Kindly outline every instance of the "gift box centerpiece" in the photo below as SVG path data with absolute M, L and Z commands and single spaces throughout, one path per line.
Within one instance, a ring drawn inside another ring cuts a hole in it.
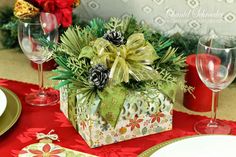
M 52 79 L 61 80 L 57 87 L 60 89 L 60 106 L 61 110 L 70 121 L 90 147 L 96 147 L 147 135 L 162 132 L 172 129 L 172 114 L 174 97 L 177 85 L 184 84 L 177 78 L 184 72 L 185 62 L 185 57 L 177 53 L 177 49 L 171 47 L 173 41 L 157 32 L 154 31 L 147 26 L 138 23 L 135 18 L 131 17 L 123 19 L 113 18 L 106 22 L 100 19 L 94 19 L 86 26 L 82 28 L 78 26 L 70 27 L 61 37 L 61 44 L 51 46 L 55 53 L 55 59 L 60 67 L 55 71 L 59 74 Z

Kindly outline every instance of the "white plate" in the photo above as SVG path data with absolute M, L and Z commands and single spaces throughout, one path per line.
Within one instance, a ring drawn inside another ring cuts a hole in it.
M 236 157 L 236 136 L 226 135 L 208 135 L 204 136 L 199 136 L 188 138 L 174 142 L 161 148 L 151 155 L 151 157 Z
M 7 104 L 7 100 L 6 96 L 2 90 L 0 88 L 0 116 L 3 114 L 6 108 Z

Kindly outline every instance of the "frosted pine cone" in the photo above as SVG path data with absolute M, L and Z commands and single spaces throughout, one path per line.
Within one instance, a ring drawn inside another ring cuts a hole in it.
M 103 90 L 103 89 L 107 83 L 109 78 L 109 71 L 105 66 L 101 64 L 97 64 L 96 66 L 90 69 L 89 74 L 89 78 L 92 83 L 93 81 L 93 83 L 99 90 Z
M 119 31 L 112 30 L 108 30 L 104 35 L 104 39 L 108 40 L 109 41 L 115 45 L 116 45 L 118 46 L 123 44 L 124 42 L 124 38 L 121 32 Z

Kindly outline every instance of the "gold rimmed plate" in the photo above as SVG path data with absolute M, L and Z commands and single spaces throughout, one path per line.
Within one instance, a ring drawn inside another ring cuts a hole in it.
M 5 111 L 7 104 L 7 99 L 5 94 L 0 88 L 0 118 L 1 116 Z
M 0 88 L 3 91 L 7 98 L 7 105 L 5 110 L 3 114 L 1 115 L 0 120 L 0 136 L 10 129 L 17 121 L 20 116 L 22 108 L 21 103 L 18 97 L 11 91 L 5 88 L 1 87 Z
M 155 146 L 154 146 L 140 154 L 139 157 L 170 157 L 174 156 L 181 157 L 199 157 L 208 156 L 210 153 L 210 156 L 219 157 L 225 156 L 230 157 L 235 157 L 236 152 L 235 148 L 236 142 L 236 136 L 230 135 L 198 135 L 196 136 L 191 136 L 180 138 L 179 138 L 164 142 Z

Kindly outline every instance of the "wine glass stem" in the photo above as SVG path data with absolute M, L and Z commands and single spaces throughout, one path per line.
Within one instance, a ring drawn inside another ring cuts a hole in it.
M 211 120 L 209 125 L 217 125 L 216 122 L 216 116 L 218 104 L 218 98 L 219 92 L 214 92 L 213 90 L 212 95 L 212 107 L 211 116 Z
M 44 84 L 43 69 L 43 64 L 38 64 L 38 74 L 39 88 L 39 93 L 43 94 L 44 92 Z

